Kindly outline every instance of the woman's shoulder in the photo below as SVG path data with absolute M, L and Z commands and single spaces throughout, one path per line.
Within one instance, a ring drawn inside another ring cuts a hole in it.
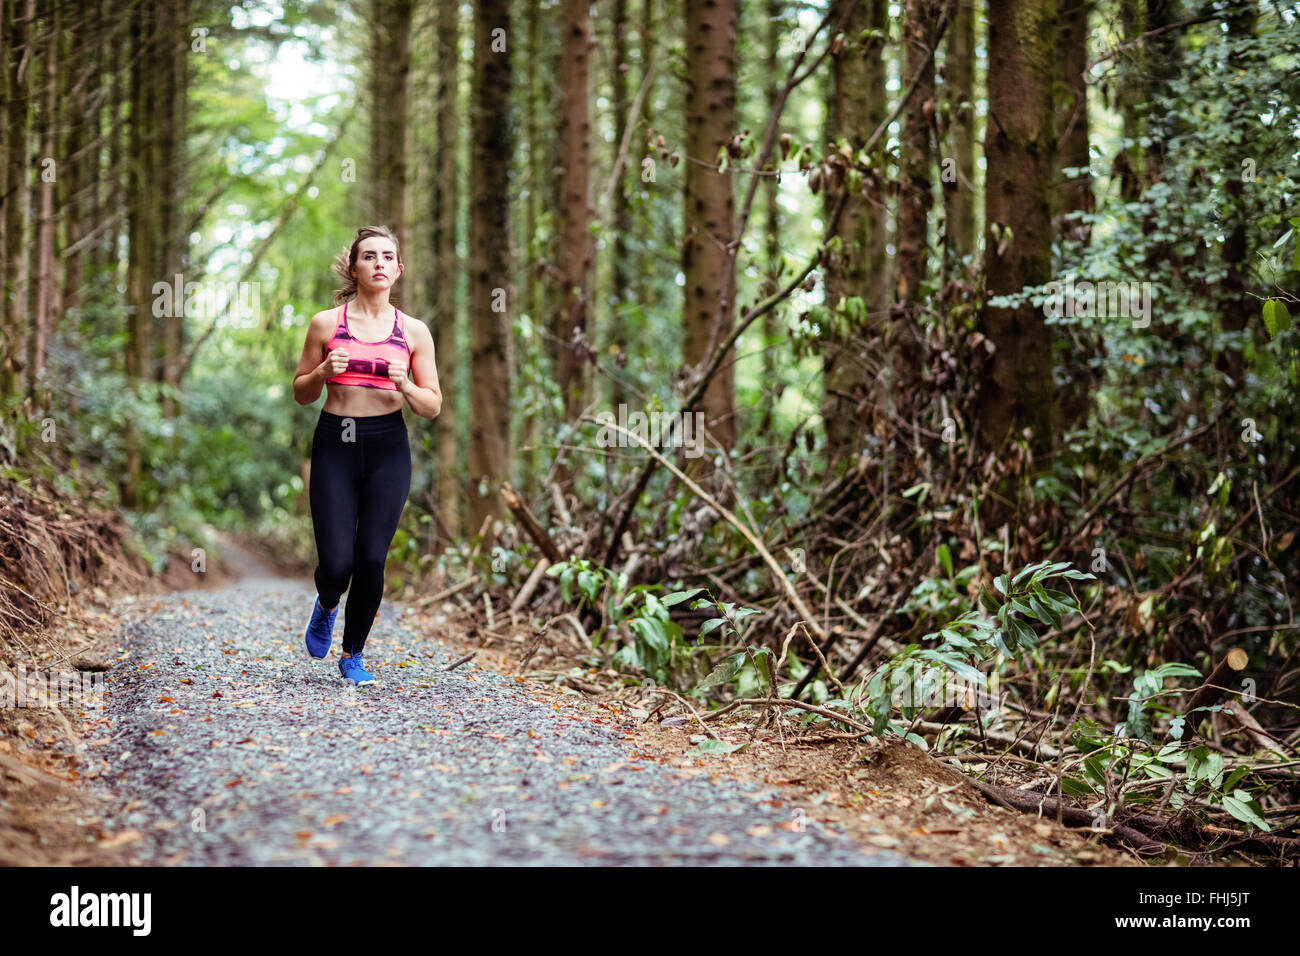
M 400 310 L 396 309 L 398 315 L 402 323 L 403 329 L 416 336 L 421 336 L 421 331 L 428 333 L 428 328 L 423 321 Z
M 313 316 L 311 321 L 311 325 L 325 327 L 331 330 L 341 322 L 344 307 L 340 305 L 316 312 Z

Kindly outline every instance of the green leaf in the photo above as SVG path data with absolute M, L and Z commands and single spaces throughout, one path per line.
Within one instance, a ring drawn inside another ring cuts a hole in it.
M 1077 610 L 1077 606 L 1069 594 L 1051 589 L 1044 588 L 1038 596 L 1048 606 L 1062 615 L 1072 613 Z
M 936 549 L 936 556 L 940 566 L 948 578 L 953 578 L 953 563 L 950 550 L 946 544 L 940 543 Z
M 1029 565 L 1019 572 L 1012 581 L 1012 586 L 1016 585 L 1027 576 L 1048 565 L 1048 561 L 1044 561 Z
M 1213 780 L 1223 772 L 1224 766 L 1223 756 L 1204 746 L 1197 746 L 1190 750 L 1187 757 L 1187 773 L 1193 780 Z
M 1285 305 L 1281 300 L 1270 298 L 1265 302 L 1262 310 L 1264 323 L 1270 339 L 1275 338 L 1279 332 L 1289 330 L 1291 323 L 1291 317 Z
M 1061 617 L 1059 613 L 1045 602 L 1039 599 L 1037 595 L 1029 595 L 1029 602 L 1035 613 L 1035 617 L 1041 621 L 1050 625 L 1055 628 L 1060 628 L 1061 624 Z
M 730 655 L 713 668 L 711 672 L 697 685 L 696 690 L 704 690 L 732 681 L 741 670 L 745 662 L 745 654 L 743 652 Z
M 723 755 L 738 751 L 749 745 L 745 743 L 739 743 L 731 744 L 717 740 L 709 739 L 701 742 L 688 752 L 688 756 Z
M 1063 777 L 1061 781 L 1061 788 L 1064 795 L 1071 796 L 1090 796 L 1094 794 L 1094 789 L 1084 781 L 1077 778 L 1067 777 Z
M 727 623 L 725 618 L 712 618 L 705 620 L 699 631 L 699 637 L 703 637 L 718 627 Z
M 759 672 L 764 686 L 768 686 L 771 682 L 770 670 L 772 665 L 773 651 L 768 647 L 755 648 L 751 646 L 750 651 L 754 661 L 755 667 Z
M 704 590 L 703 588 L 695 588 L 684 591 L 677 591 L 663 596 L 659 601 L 666 607 L 670 607 L 679 603 Z
M 1046 620 L 1040 617 L 1031 606 L 1021 601 L 1017 598 L 1012 598 L 1009 603 L 1011 610 L 1026 616 L 1041 620 Z
M 1232 790 L 1236 785 L 1242 779 L 1249 773 L 1250 769 L 1248 766 L 1241 766 L 1232 772 L 1225 781 L 1224 786 L 1224 791 Z
M 1244 790 L 1235 790 L 1232 796 L 1225 795 L 1223 799 L 1224 806 L 1232 816 L 1243 822 L 1253 825 L 1264 831 L 1271 830 L 1257 802 Z
M 1095 580 L 1095 575 L 1088 573 L 1082 572 L 1072 568 L 1061 573 L 1061 576 L 1075 580 Z
M 1024 647 L 1032 649 L 1038 645 L 1038 639 L 1031 627 L 1018 618 L 1008 618 L 1008 627 L 1017 643 Z

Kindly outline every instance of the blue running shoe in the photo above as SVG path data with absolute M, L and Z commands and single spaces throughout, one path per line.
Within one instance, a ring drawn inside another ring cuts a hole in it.
M 362 661 L 363 654 L 359 652 L 346 657 L 341 657 L 339 664 L 339 670 L 344 679 L 359 687 L 376 684 L 374 678 L 365 668 Z
M 339 609 L 337 605 L 332 612 L 326 612 L 321 605 L 317 596 L 313 609 L 312 616 L 304 634 L 306 646 L 310 656 L 317 659 L 323 659 L 328 655 L 332 641 L 332 637 L 335 619 Z

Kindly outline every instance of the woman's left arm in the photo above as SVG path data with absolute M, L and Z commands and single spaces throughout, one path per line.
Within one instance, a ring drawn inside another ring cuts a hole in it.
M 390 376 L 415 413 L 433 420 L 441 411 L 442 399 L 436 366 L 434 344 L 431 332 L 423 321 L 408 317 L 405 327 L 408 331 L 408 341 L 411 351 L 410 376 L 401 368 L 390 368 Z

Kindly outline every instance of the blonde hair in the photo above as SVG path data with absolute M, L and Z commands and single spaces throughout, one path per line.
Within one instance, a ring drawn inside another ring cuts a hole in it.
M 379 237 L 391 240 L 396 250 L 399 264 L 403 264 L 398 241 L 393 232 L 385 226 L 367 226 L 359 229 L 350 249 L 336 256 L 333 265 L 333 270 L 343 283 L 343 287 L 334 292 L 334 303 L 338 305 L 355 297 L 358 290 L 358 284 L 354 271 L 358 253 L 359 244 L 366 238 Z

